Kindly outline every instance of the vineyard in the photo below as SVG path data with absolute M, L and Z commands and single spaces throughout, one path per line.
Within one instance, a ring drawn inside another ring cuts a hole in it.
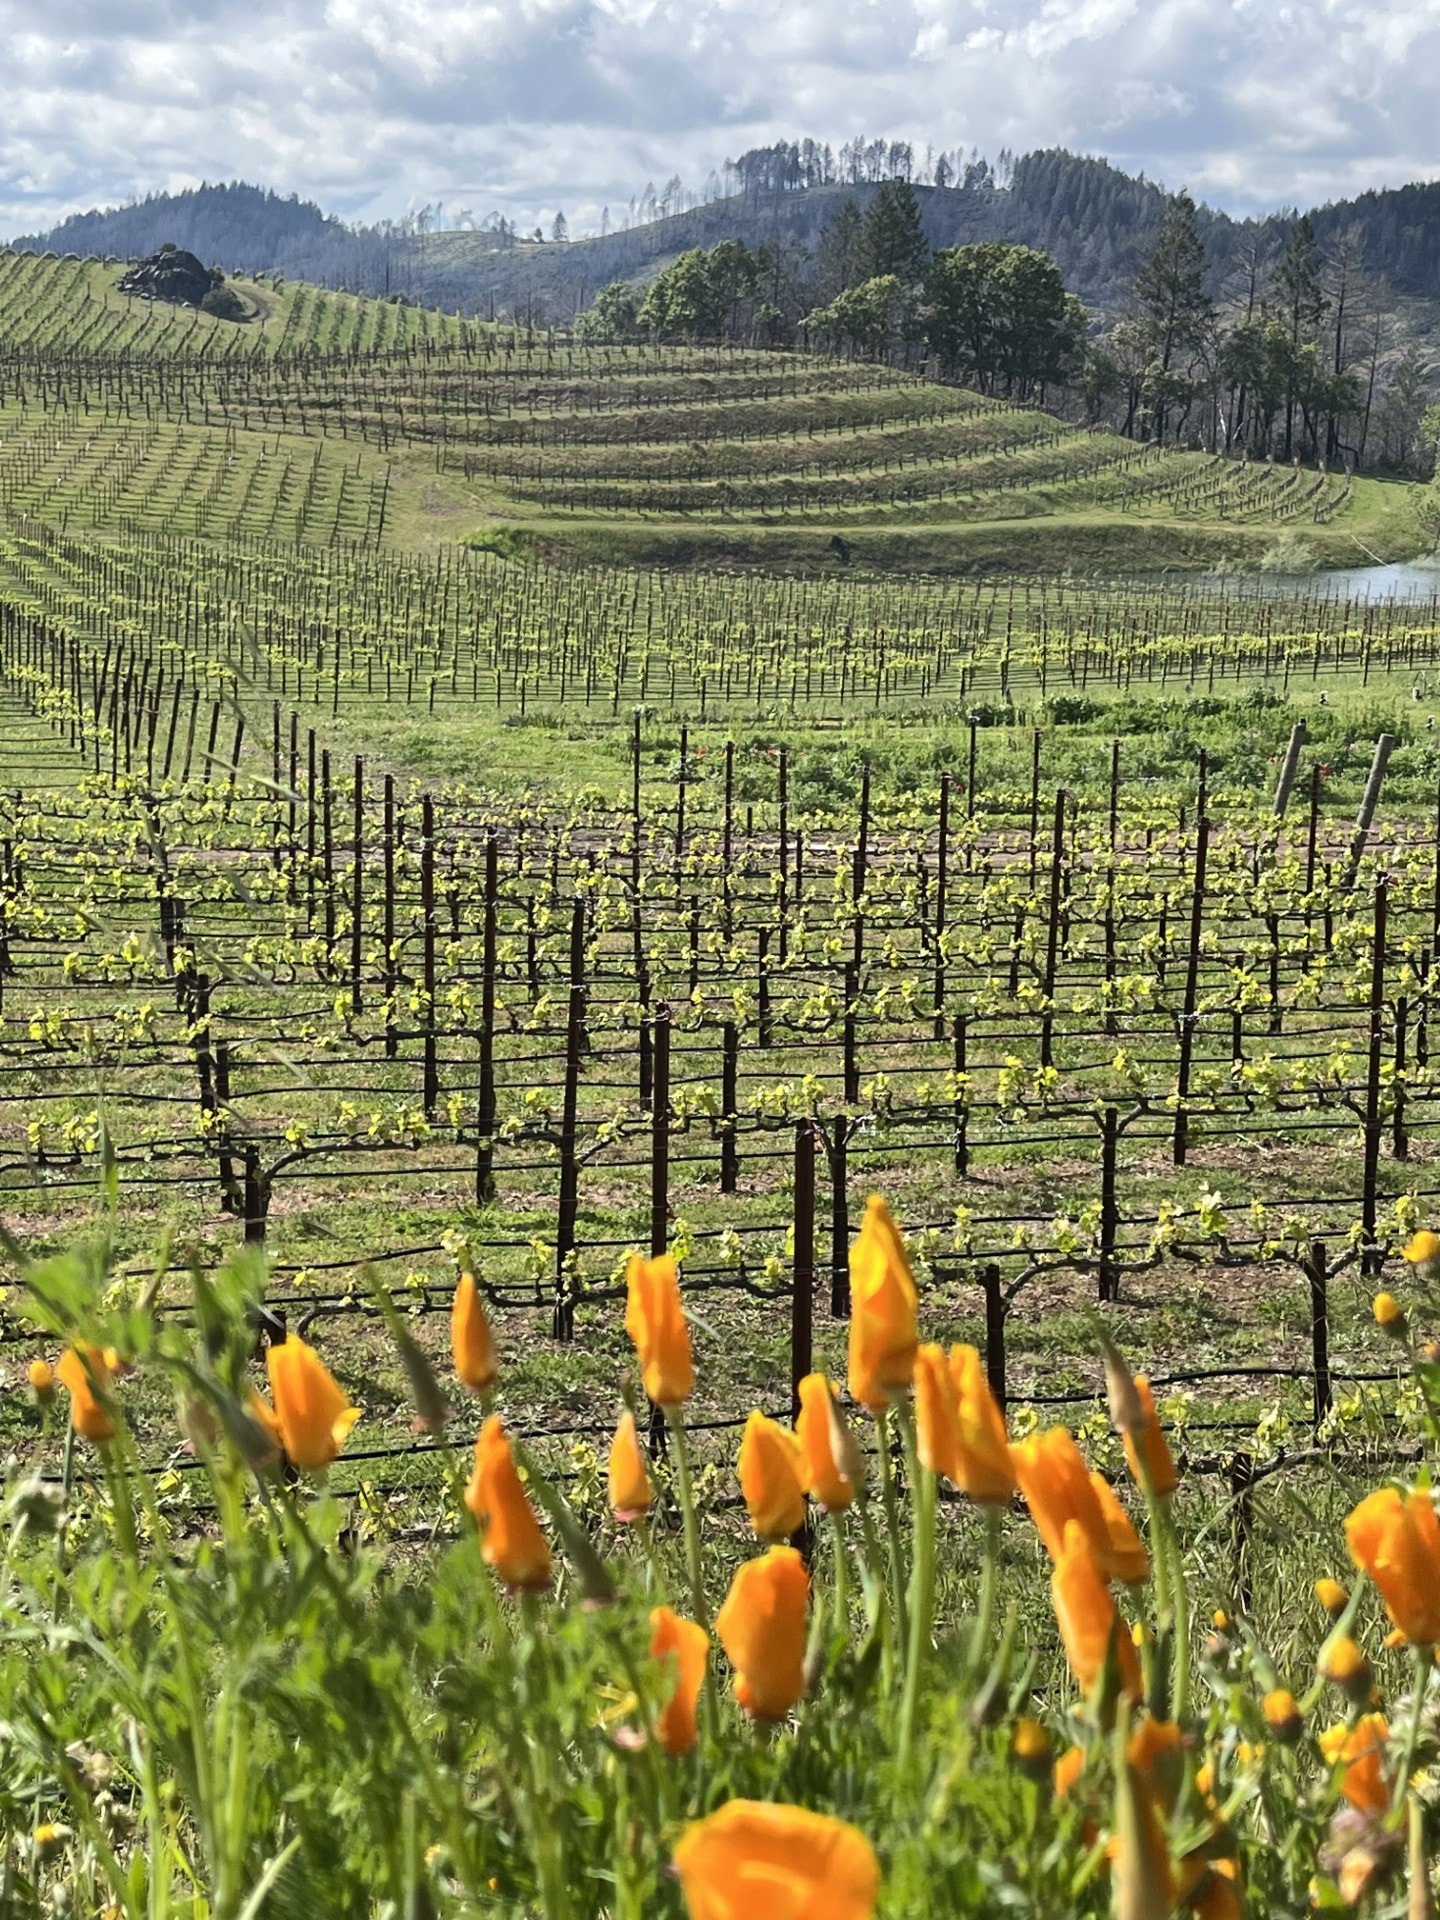
M 1408 550 L 1404 489 L 1336 472 L 1156 450 L 881 364 L 729 349 L 600 346 L 302 287 L 241 286 L 254 315 L 240 323 L 118 294 L 114 270 L 93 262 L 0 255 L 0 414 L 10 455 L 0 465 L 7 501 L 52 520 L 125 528 L 163 524 L 169 494 L 187 500 L 175 531 L 335 544 L 447 545 L 474 527 L 482 540 L 583 556 L 765 561 L 833 572 L 856 556 L 867 564 L 972 567 L 1256 560 L 1287 532 L 1342 560 Z M 286 496 L 322 482 L 326 506 L 294 513 Z M 394 508 L 378 523 L 364 496 L 395 482 Z M 330 498 L 350 468 L 349 499 Z
M 676 1259 L 697 1369 L 682 1428 L 640 1404 L 657 1460 L 677 1440 L 676 1516 L 701 1502 L 734 1558 L 733 1455 L 751 1408 L 789 1420 L 816 1375 L 844 1375 L 857 1237 L 877 1190 L 897 1216 L 929 1339 L 968 1344 L 1015 1439 L 1064 1420 L 1119 1472 L 1098 1326 L 1141 1354 L 1184 1478 L 1156 1538 L 1205 1603 L 1296 1650 L 1294 1537 L 1419 1448 L 1423 1400 L 1369 1302 L 1440 1213 L 1440 610 L 1429 604 L 1034 572 L 922 578 L 830 563 L 793 573 L 592 564 L 593 541 L 644 522 L 807 521 L 842 550 L 888 520 L 1225 528 L 1252 539 L 1364 524 L 1380 483 L 1137 446 L 879 366 L 754 353 L 582 346 L 297 288 L 254 290 L 267 312 L 248 326 L 132 309 L 96 263 L 0 258 L 0 1225 L 41 1257 L 108 1219 L 104 1310 L 143 1292 L 159 1340 L 235 1308 L 235 1355 L 318 1353 L 361 1420 L 330 1472 L 334 1529 L 406 1555 L 464 1519 L 449 1441 L 413 1407 L 468 1273 L 502 1352 L 507 1425 L 560 1504 L 595 1510 L 634 1318 L 634 1254 Z M 135 1494 L 152 1537 L 242 1526 L 207 1441 L 177 1441 L 171 1390 L 145 1365 L 123 1387 Z M 0 1303 L 0 1348 L 13 1377 L 40 1378 L 57 1329 L 13 1286 Z M 71 1450 L 63 1474 L 97 1527 L 121 1469 Z M 39 1465 L 40 1416 L 18 1392 L 0 1403 L 6 1447 Z M 1055 1678 L 1054 1628 L 1025 1611 L 1042 1692 Z M 998 1514 L 987 1521 L 986 1572 L 1023 1551 Z M 555 1887 L 505 1911 L 566 1913 Z

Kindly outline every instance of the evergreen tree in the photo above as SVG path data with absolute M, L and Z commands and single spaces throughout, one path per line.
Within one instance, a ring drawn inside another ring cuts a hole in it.
M 907 180 L 892 178 L 882 182 L 863 217 L 859 246 L 859 268 L 865 279 L 893 276 L 904 286 L 916 285 L 923 277 L 930 251 L 923 229 L 919 206 L 913 189 Z
M 1292 458 L 1295 409 L 1316 369 L 1315 333 L 1329 303 L 1321 283 L 1319 255 L 1311 219 L 1305 214 L 1294 224 L 1271 285 L 1271 302 L 1290 344 L 1290 368 L 1286 388 L 1284 458 Z
M 817 289 L 824 300 L 833 300 L 837 294 L 856 284 L 860 277 L 860 251 L 862 219 L 858 205 L 852 196 L 847 196 L 827 221 L 820 234 L 816 259 Z
M 1215 309 L 1206 286 L 1207 256 L 1198 229 L 1195 204 L 1183 190 L 1169 201 L 1157 241 L 1136 276 L 1135 298 L 1153 368 L 1148 384 L 1152 397 L 1156 439 L 1164 440 L 1167 414 L 1177 403 L 1184 409 L 1190 368 L 1213 322 Z

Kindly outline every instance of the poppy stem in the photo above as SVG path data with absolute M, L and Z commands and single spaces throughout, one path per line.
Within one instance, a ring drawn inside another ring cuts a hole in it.
M 996 1502 L 988 1502 L 984 1504 L 985 1527 L 985 1545 L 978 1610 L 970 1650 L 970 1667 L 977 1674 L 985 1663 L 987 1648 L 993 1626 L 997 1583 L 1001 1528 L 1001 1510 Z
M 911 1486 L 914 1541 L 909 1599 L 908 1649 L 897 1744 L 903 1757 L 908 1756 L 913 1746 L 922 1674 L 929 1654 L 934 1593 L 936 1510 L 936 1476 L 920 1466 L 913 1422 L 908 1406 L 901 1403 L 896 1409 Z
M 834 1624 L 837 1635 L 849 1637 L 849 1585 L 848 1558 L 842 1513 L 831 1510 L 828 1514 L 833 1543 L 834 1559 Z
M 711 1623 L 705 1595 L 698 1513 L 695 1500 L 688 1443 L 682 1408 L 678 1405 L 664 1409 L 674 1440 L 676 1492 L 681 1508 L 693 1617 L 697 1624 L 709 1632 Z M 707 1741 L 718 1739 L 719 1715 L 712 1665 L 707 1661 L 702 1694 L 702 1713 Z
M 1394 1789 L 1394 1801 L 1388 1824 L 1397 1829 L 1401 1823 L 1422 1726 L 1428 1679 L 1432 1664 L 1432 1649 L 1416 1646 L 1412 1651 L 1412 1661 L 1414 1697 L 1407 1725 L 1405 1743 Z
M 894 1605 L 898 1631 L 898 1644 L 905 1647 L 909 1638 L 909 1621 L 901 1540 L 898 1500 L 893 1461 L 891 1426 L 892 1406 L 887 1404 L 880 1414 L 878 1424 L 880 1443 L 882 1498 L 886 1519 L 891 1577 L 894 1590 Z
M 1169 1562 L 1175 1660 L 1172 1717 L 1180 1721 L 1188 1714 L 1191 1672 L 1191 1624 L 1189 1614 L 1188 1592 L 1183 1563 L 1183 1550 L 1175 1525 L 1170 1497 L 1159 1499 L 1166 1554 Z

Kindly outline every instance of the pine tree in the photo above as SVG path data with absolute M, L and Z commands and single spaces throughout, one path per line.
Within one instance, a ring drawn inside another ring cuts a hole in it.
M 816 269 L 817 288 L 827 302 L 857 283 L 860 277 L 859 265 L 862 218 L 854 197 L 847 196 L 827 221 L 821 232 L 817 248 Z
M 922 226 L 919 204 L 909 181 L 893 178 L 882 182 L 864 215 L 859 242 L 859 270 L 863 278 L 894 276 L 905 286 L 915 285 L 923 276 L 930 251 Z
M 1156 439 L 1164 440 L 1168 406 L 1184 399 L 1189 368 L 1213 321 L 1215 308 L 1206 287 L 1207 257 L 1197 224 L 1195 204 L 1184 190 L 1169 201 L 1157 241 L 1136 277 L 1135 296 L 1154 373 Z
M 1292 458 L 1294 415 L 1307 375 L 1313 371 L 1315 333 L 1329 303 L 1321 283 L 1319 254 L 1310 217 L 1304 214 L 1293 227 L 1271 284 L 1272 303 L 1288 337 L 1291 362 L 1286 394 L 1284 458 Z

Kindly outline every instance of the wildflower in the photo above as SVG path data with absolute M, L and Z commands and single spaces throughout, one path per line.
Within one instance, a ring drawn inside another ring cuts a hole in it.
M 1383 1488 L 1364 1499 L 1345 1521 L 1346 1540 L 1353 1558 L 1379 1589 L 1391 1621 L 1413 1645 L 1428 1646 L 1440 1641 L 1440 1527 L 1429 1491 L 1417 1490 L 1404 1497 L 1394 1488 Z
M 85 1439 L 98 1444 L 114 1438 L 115 1429 L 106 1406 L 113 1376 L 102 1352 L 93 1346 L 70 1348 L 62 1355 L 56 1370 L 57 1376 L 69 1393 L 71 1404 L 71 1421 L 75 1432 Z
M 522 1485 L 500 1416 L 488 1416 L 476 1441 L 474 1470 L 465 1492 L 465 1503 L 482 1527 L 482 1556 L 504 1584 L 516 1590 L 542 1590 L 549 1585 L 551 1552 Z
M 453 1300 L 451 1315 L 451 1346 L 455 1373 L 465 1387 L 476 1395 L 490 1392 L 498 1378 L 498 1367 L 491 1329 L 473 1274 L 467 1271 L 460 1275 Z
M 1135 1377 L 1134 1385 L 1141 1409 L 1142 1422 L 1138 1430 L 1124 1432 L 1123 1440 L 1127 1461 L 1138 1485 L 1144 1488 L 1148 1474 L 1150 1488 L 1156 1496 L 1164 1498 L 1173 1493 L 1178 1483 L 1178 1474 L 1158 1419 L 1148 1378 L 1140 1375 Z
M 37 1855 L 43 1860 L 48 1860 L 60 1851 L 72 1836 L 72 1828 L 61 1823 L 45 1822 L 36 1826 L 31 1837 Z
M 1018 1721 L 1011 1738 L 1010 1749 L 1011 1758 L 1020 1770 L 1035 1779 L 1042 1779 L 1051 1771 L 1053 1749 L 1049 1734 L 1040 1722 L 1027 1715 Z
M 1329 1577 L 1320 1577 L 1314 1584 L 1314 1593 L 1321 1606 L 1332 1618 L 1337 1619 L 1345 1612 L 1349 1599 L 1347 1591 L 1340 1583 Z
M 674 1613 L 668 1606 L 658 1606 L 650 1614 L 652 1637 L 649 1649 L 652 1659 L 673 1660 L 674 1686 L 657 1719 L 657 1735 L 666 1753 L 677 1756 L 690 1750 L 697 1741 L 696 1707 L 706 1668 L 711 1637 L 703 1627 Z
M 776 1546 L 737 1568 L 726 1599 L 716 1619 L 716 1633 L 736 1673 L 736 1696 L 742 1708 L 754 1718 L 773 1721 L 785 1717 L 804 1691 L 804 1661 L 809 1578 L 802 1556 L 790 1546 Z
M 1113 1655 L 1118 1670 L 1122 1692 L 1138 1699 L 1141 1687 L 1139 1666 L 1133 1642 L 1124 1630 L 1091 1543 L 1081 1523 L 1067 1520 L 1051 1583 L 1052 1600 L 1068 1662 L 1083 1692 L 1090 1693 Z
M 652 1402 L 667 1408 L 681 1406 L 694 1390 L 694 1376 L 689 1332 L 680 1296 L 678 1269 L 674 1258 L 667 1255 L 648 1259 L 633 1253 L 628 1264 L 625 1327 L 639 1358 L 645 1390 Z
M 795 1437 L 756 1409 L 748 1418 L 739 1451 L 738 1475 L 753 1529 L 763 1538 L 784 1538 L 803 1526 L 805 1515 L 804 1495 L 805 1453 Z
M 914 1377 L 918 1448 L 921 1463 L 946 1478 L 979 1503 L 1003 1504 L 1013 1495 L 1016 1483 L 1004 1418 L 984 1376 L 977 1348 L 959 1345 L 952 1347 L 948 1361 L 938 1345 L 917 1348 Z
M 1101 1473 L 1092 1472 L 1089 1477 L 1106 1529 L 1114 1577 L 1127 1585 L 1135 1585 L 1147 1580 L 1149 1573 L 1149 1554 L 1111 1486 Z
M 1375 1322 L 1384 1333 L 1393 1338 L 1404 1339 L 1409 1331 L 1404 1308 L 1394 1295 L 1388 1292 L 1382 1292 L 1376 1295 L 1372 1303 L 1372 1312 Z
M 1298 1741 L 1303 1731 L 1303 1723 L 1298 1705 L 1292 1692 L 1282 1687 L 1266 1692 L 1262 1705 L 1265 1720 L 1273 1736 L 1283 1744 L 1291 1745 Z
M 1440 1235 L 1428 1230 L 1420 1230 L 1414 1234 L 1402 1251 L 1401 1257 L 1426 1278 L 1433 1278 L 1440 1265 Z
M 28 1383 L 36 1401 L 42 1405 L 47 1405 L 53 1400 L 55 1392 L 55 1374 L 48 1362 L 41 1357 L 31 1361 L 27 1370 Z
M 1084 1751 L 1079 1745 L 1073 1745 L 1055 1761 L 1052 1776 L 1054 1790 L 1058 1798 L 1067 1798 L 1078 1782 L 1084 1767 Z
M 1319 1735 L 1320 1750 L 1328 1762 L 1344 1769 L 1339 1782 L 1341 1792 L 1350 1805 L 1364 1813 L 1381 1814 L 1389 1808 L 1389 1791 L 1384 1775 L 1383 1756 L 1389 1733 L 1388 1723 L 1381 1713 L 1364 1714 L 1352 1727 L 1340 1722 Z
M 1372 1672 L 1368 1658 L 1352 1637 L 1343 1635 L 1322 1647 L 1317 1663 L 1320 1674 L 1359 1701 L 1368 1698 L 1372 1682 Z
M 823 1373 L 810 1373 L 799 1384 L 800 1410 L 795 1424 L 796 1437 L 804 1453 L 806 1488 L 827 1512 L 836 1513 L 847 1510 L 864 1484 L 864 1457 L 839 1408 L 834 1387 Z
M 849 1385 L 853 1398 L 876 1412 L 911 1384 L 917 1344 L 917 1296 L 907 1257 L 890 1213 L 881 1197 L 870 1197 L 864 1221 L 849 1254 L 852 1307 L 849 1336 Z
M 880 1884 L 878 1863 L 871 1844 L 858 1829 L 831 1816 L 777 1803 L 732 1800 L 714 1813 L 688 1827 L 675 1847 L 674 1860 L 691 1920 L 793 1920 L 872 1920 Z
M 647 1512 L 653 1501 L 653 1488 L 638 1440 L 634 1416 L 628 1408 L 621 1415 L 611 1446 L 608 1463 L 608 1489 L 609 1503 L 617 1518 L 625 1522 L 633 1521 Z
M 1180 1872 L 1180 1904 L 1200 1920 L 1241 1920 L 1243 1908 L 1240 1892 L 1238 1861 L 1227 1857 L 1211 1858 L 1202 1847 L 1184 1856 Z
M 1056 1426 L 1017 1443 L 1010 1449 L 1017 1479 L 1038 1532 L 1052 1560 L 1058 1562 L 1063 1547 L 1067 1522 L 1079 1523 L 1105 1579 L 1119 1577 L 1109 1527 L 1083 1458 L 1067 1428 Z
M 286 1456 L 297 1467 L 313 1472 L 328 1466 L 336 1458 L 348 1434 L 360 1417 L 360 1410 L 350 1405 L 339 1385 L 309 1343 L 293 1335 L 267 1349 L 267 1367 L 276 1420 Z

